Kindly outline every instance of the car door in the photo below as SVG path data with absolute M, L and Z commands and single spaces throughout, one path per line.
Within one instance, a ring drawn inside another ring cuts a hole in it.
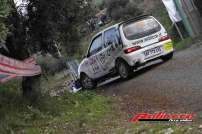
M 110 29 L 105 31 L 103 34 L 104 48 L 102 52 L 100 52 L 98 61 L 100 62 L 100 65 L 104 73 L 105 71 L 106 75 L 108 73 L 113 69 L 115 65 L 115 61 L 116 57 L 120 54 L 122 46 L 122 42 L 121 44 L 119 33 L 117 29 L 116 28 L 112 28 Z
M 91 78 L 95 79 L 100 77 L 104 75 L 103 70 L 100 65 L 99 60 L 98 62 L 99 53 L 103 50 L 102 35 L 103 34 L 101 34 L 97 36 L 93 39 L 89 49 L 87 57 L 88 57 L 88 67 L 87 67 L 89 71 L 89 74 L 88 74 Z

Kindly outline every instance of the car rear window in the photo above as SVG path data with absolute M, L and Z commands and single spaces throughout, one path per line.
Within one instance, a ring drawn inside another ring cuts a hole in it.
M 147 36 L 157 32 L 161 30 L 161 27 L 157 21 L 151 17 L 147 17 L 149 18 L 145 18 L 134 22 L 130 22 L 125 24 L 123 24 L 123 31 L 126 38 L 130 40 L 133 40 L 141 38 L 145 36 Z

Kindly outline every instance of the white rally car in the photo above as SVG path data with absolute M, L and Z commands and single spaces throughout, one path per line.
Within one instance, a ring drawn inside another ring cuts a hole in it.
M 105 29 L 94 36 L 90 44 L 89 48 L 85 57 L 79 66 L 78 72 L 80 81 L 83 88 L 88 89 L 93 89 L 96 85 L 97 81 L 108 76 L 112 74 L 119 74 L 121 78 L 125 79 L 129 77 L 135 69 L 148 62 L 159 58 L 165 61 L 170 60 L 173 56 L 173 51 L 174 51 L 172 42 L 165 29 L 154 17 L 146 15 L 140 16 L 129 20 L 124 22 L 122 22 Z

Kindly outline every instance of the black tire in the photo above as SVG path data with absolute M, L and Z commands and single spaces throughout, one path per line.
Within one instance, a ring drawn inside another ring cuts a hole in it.
M 118 74 L 119 74 L 122 79 L 127 79 L 131 77 L 133 73 L 133 71 L 132 67 L 128 65 L 125 61 L 121 60 L 117 62 L 117 66 L 116 66 Z
M 174 52 L 170 53 L 162 57 L 162 59 L 164 62 L 168 61 L 173 58 L 173 53 Z
M 81 85 L 83 89 L 87 89 L 91 90 L 95 88 L 96 88 L 97 84 L 96 82 L 85 74 L 82 74 L 80 80 Z

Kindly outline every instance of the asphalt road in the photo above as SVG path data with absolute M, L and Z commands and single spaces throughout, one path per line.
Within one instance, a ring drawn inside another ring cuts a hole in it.
M 109 96 L 112 96 L 120 98 L 118 103 L 120 103 L 121 109 L 130 115 L 132 115 L 138 112 L 156 112 L 163 111 L 169 113 L 194 113 L 196 121 L 202 122 L 202 44 L 197 44 L 199 45 L 194 45 L 188 49 L 176 52 L 172 60 L 164 63 L 160 60 L 155 62 L 141 70 L 137 71 L 132 79 L 125 81 L 118 79 L 114 80 L 107 84 L 100 86 L 97 91 L 102 94 Z

